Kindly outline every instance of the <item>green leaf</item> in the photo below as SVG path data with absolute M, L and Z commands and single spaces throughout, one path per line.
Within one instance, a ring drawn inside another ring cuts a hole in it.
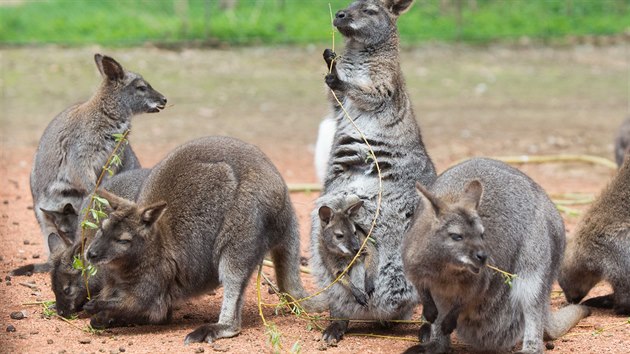
M 94 223 L 87 220 L 85 220 L 81 223 L 81 227 L 83 228 L 98 229 L 98 225 L 94 224 Z
M 106 199 L 102 197 L 96 196 L 95 194 L 94 198 L 99 204 L 99 208 L 101 205 L 110 206 L 109 201 Z
M 114 171 L 108 167 L 107 166 L 106 170 L 108 173 L 110 177 L 114 175 Z
M 300 353 L 301 351 L 301 345 L 298 340 L 293 345 L 290 352 L 293 353 Z
M 80 270 L 81 270 L 85 267 L 83 267 L 83 262 L 80 256 L 78 255 L 74 255 L 73 259 L 73 263 L 72 265 L 73 269 Z
M 111 165 L 118 166 L 122 165 L 122 162 L 120 158 L 117 154 L 114 154 L 113 156 L 112 154 Z
M 87 269 L 88 275 L 91 277 L 96 275 L 97 273 L 97 269 L 94 265 L 90 264 Z
M 120 133 L 119 133 L 112 134 L 112 137 L 114 137 L 115 141 L 118 142 L 123 139 L 124 135 L 125 134 Z

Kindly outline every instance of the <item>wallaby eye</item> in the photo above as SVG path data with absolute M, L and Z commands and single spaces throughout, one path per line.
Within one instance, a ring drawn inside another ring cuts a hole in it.
M 338 240 L 340 240 L 344 238 L 344 234 L 342 233 L 335 233 L 335 238 Z
M 122 245 L 125 245 L 130 243 L 132 241 L 125 239 L 120 239 L 116 240 L 116 242 Z
M 72 293 L 72 289 L 71 286 L 66 286 L 65 288 L 64 286 L 63 293 L 68 296 Z
M 146 92 L 148 88 L 146 87 L 148 86 L 140 85 L 138 86 L 136 86 L 136 90 L 140 91 L 141 92 Z
M 463 239 L 462 235 L 455 233 L 449 233 L 449 237 L 450 236 L 452 240 L 457 241 L 461 241 Z
M 378 14 L 377 13 L 377 11 L 372 9 L 371 9 L 368 8 L 363 10 L 363 13 L 370 16 Z

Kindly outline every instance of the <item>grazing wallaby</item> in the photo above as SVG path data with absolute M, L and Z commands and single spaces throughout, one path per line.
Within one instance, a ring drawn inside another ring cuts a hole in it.
M 63 218 L 67 219 L 69 225 L 76 225 L 79 206 L 86 195 L 92 191 L 100 173 L 116 143 L 113 134 L 122 133 L 130 127 L 130 120 L 133 115 L 148 112 L 157 112 L 165 107 L 166 99 L 163 95 L 153 89 L 140 75 L 125 70 L 120 64 L 110 57 L 96 54 L 94 58 L 98 69 L 103 77 L 103 81 L 96 93 L 86 102 L 72 106 L 55 117 L 43 133 L 34 160 L 30 182 L 35 214 L 41 228 L 48 253 L 47 235 L 57 232 L 54 218 L 50 218 L 51 213 L 61 213 Z M 122 157 L 122 166 L 112 170 L 127 170 L 141 167 L 131 147 L 127 146 Z
M 57 313 L 64 317 L 69 317 L 76 312 L 81 310 L 82 306 L 87 302 L 87 291 L 85 282 L 80 270 L 74 268 L 73 263 L 76 256 L 80 256 L 81 248 L 81 232 L 87 244 L 93 239 L 96 230 L 87 228 L 83 231 L 79 224 L 73 232 L 73 237 L 69 239 L 53 233 L 49 236 L 48 241 L 51 252 L 50 261 L 51 269 L 51 285 L 55 296 Z M 117 174 L 103 182 L 101 188 L 127 199 L 135 200 L 142 185 L 150 173 L 151 169 L 134 169 Z M 100 290 L 104 279 L 103 272 L 98 271 L 96 275 L 89 278 L 90 295 L 94 297 Z M 81 216 L 90 206 L 91 198 L 87 196 L 81 207 Z
M 224 297 L 218 323 L 202 325 L 186 337 L 186 342 L 203 342 L 237 335 L 240 331 L 244 290 L 251 275 L 269 250 L 274 262 L 279 288 L 297 298 L 306 297 L 299 275 L 299 233 L 296 216 L 289 197 L 288 188 L 274 165 L 258 148 L 235 139 L 224 137 L 208 137 L 195 140 L 177 148 L 156 166 L 145 183 L 135 204 L 101 190 L 100 194 L 109 200 L 112 210 L 86 251 L 86 258 L 106 275 L 105 284 L 99 295 L 84 306 L 85 311 L 94 314 L 91 325 L 101 327 L 123 323 L 163 323 L 170 319 L 174 303 L 199 295 L 223 285 Z
M 396 24 L 397 19 L 411 4 L 412 0 L 357 0 L 336 14 L 334 24 L 345 38 L 345 52 L 340 58 L 328 48 L 324 53 L 324 59 L 330 72 L 325 80 L 368 141 L 374 152 L 372 156 L 360 133 L 348 119 L 331 93 L 330 100 L 336 125 L 334 138 L 323 192 L 312 215 L 311 242 L 313 272 L 320 286 L 327 286 L 336 278 L 323 264 L 319 248 L 321 224 L 317 210 L 332 196 L 355 194 L 365 203 L 353 219 L 360 228 L 367 230 L 376 214 L 379 186 L 379 168 L 382 179 L 382 200 L 379 220 L 371 235 L 378 246 L 373 292 L 364 307 L 340 284 L 335 284 L 326 292 L 332 317 L 340 318 L 389 320 L 409 318 L 418 300 L 417 292 L 404 276 L 401 255 L 402 238 L 410 223 L 418 198 L 414 191 L 414 183 L 418 179 L 429 186 L 435 178 L 435 168 L 426 152 L 405 85 L 399 62 L 399 40 Z M 338 342 L 348 328 L 348 320 L 332 321 L 322 336 L 327 343 Z
M 359 251 L 366 237 L 366 232 L 356 225 L 352 219 L 363 205 L 363 201 L 354 195 L 338 198 L 319 208 L 319 215 L 322 227 L 319 248 L 323 264 L 335 278 L 339 276 Z M 374 291 L 374 273 L 377 266 L 373 263 L 377 260 L 376 249 L 373 243 L 367 240 L 361 256 L 348 272 L 349 280 L 345 276 L 339 280 L 352 294 L 359 304 L 367 305 L 368 296 Z
M 614 308 L 615 312 L 619 314 L 630 315 L 630 253 L 630 156 L 626 156 L 624 162 L 616 175 L 591 206 L 580 222 L 573 237 L 569 238 L 563 264 L 560 270 L 559 283 L 563 290 L 567 300 L 571 303 L 579 303 L 598 282 L 604 280 L 610 283 L 613 289 L 613 294 L 586 300 L 583 304 L 596 307 Z
M 557 274 L 565 245 L 564 223 L 554 205 L 539 185 L 518 170 L 496 160 L 476 158 L 452 167 L 439 176 L 429 191 L 418 183 L 417 187 L 422 206 L 405 238 L 403 256 L 406 274 L 422 295 L 425 317 L 433 325 L 421 329 L 421 339 L 424 343 L 410 349 L 409 352 L 424 351 L 432 353 L 447 353 L 450 346 L 450 334 L 457 328 L 457 337 L 477 350 L 488 351 L 508 351 L 522 339 L 522 353 L 541 353 L 543 349 L 543 331 L 551 340 L 563 335 L 581 319 L 589 314 L 588 307 L 572 305 L 550 314 L 550 291 Z M 517 275 L 510 286 L 506 285 L 501 274 L 487 267 L 486 263 Z
M 618 134 L 615 140 L 615 159 L 618 166 L 621 167 L 625 156 L 630 148 L 630 118 L 627 118 L 622 124 L 619 128 Z

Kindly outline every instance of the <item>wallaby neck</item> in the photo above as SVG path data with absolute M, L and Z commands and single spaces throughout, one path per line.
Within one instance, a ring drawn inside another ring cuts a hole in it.
M 377 44 L 367 45 L 358 41 L 350 39 L 346 40 L 346 46 L 344 56 L 353 56 L 360 55 L 358 56 L 368 55 L 371 57 L 378 57 L 387 58 L 387 60 L 394 60 L 398 61 L 399 55 L 399 41 L 398 34 L 394 32 L 395 33 L 390 34 L 387 39 Z
M 87 104 L 92 108 L 97 110 L 107 119 L 111 121 L 122 122 L 128 122 L 133 114 L 131 109 L 121 102 L 120 98 L 112 95 L 107 92 L 112 90 L 102 85 L 101 87 L 94 95 Z

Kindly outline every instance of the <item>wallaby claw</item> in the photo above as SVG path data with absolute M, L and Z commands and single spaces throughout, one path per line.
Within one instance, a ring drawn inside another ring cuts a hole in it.
M 334 321 L 323 331 L 323 340 L 329 345 L 335 345 L 342 339 L 344 334 L 347 329 L 348 323 L 347 321 Z
M 421 343 L 427 343 L 430 341 L 431 333 L 431 324 L 429 323 L 426 323 L 422 324 L 419 330 L 418 338 Z
M 330 74 L 326 74 L 325 81 L 328 87 L 334 90 L 341 90 L 343 87 L 343 83 L 338 77 L 335 72 Z
M 368 297 L 371 297 L 375 290 L 375 287 L 373 278 L 369 276 L 366 276 L 365 279 L 364 286 L 365 292 L 366 292 Z
M 326 63 L 328 68 L 331 69 L 331 65 L 335 64 L 332 62 L 337 58 L 337 54 L 333 51 L 330 49 L 325 49 L 324 54 L 323 52 L 323 57 Z

